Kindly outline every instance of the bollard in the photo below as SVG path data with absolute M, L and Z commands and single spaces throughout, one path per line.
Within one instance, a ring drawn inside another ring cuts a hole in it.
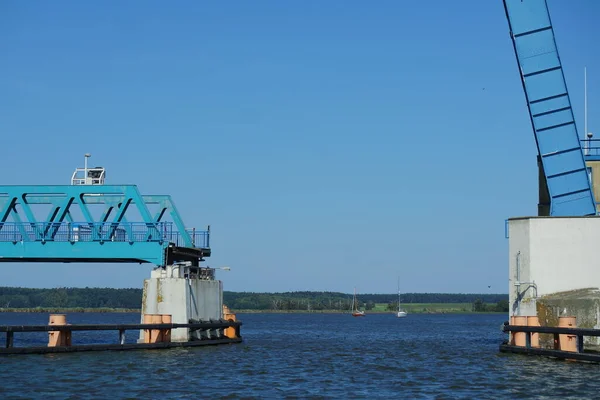
M 150 332 L 150 343 L 154 343 L 161 342 L 162 340 L 162 331 L 159 329 L 151 329 Z M 160 314 L 151 314 L 151 323 L 154 324 L 158 324 L 162 323 L 162 315 Z
M 162 341 L 165 342 L 171 342 L 171 329 L 164 329 L 162 332 Z M 172 323 L 172 315 L 168 314 L 162 314 L 161 317 L 161 323 L 165 324 L 169 324 Z
M 71 331 L 49 331 L 48 347 L 67 346 L 71 345 Z M 66 321 L 66 315 L 62 314 L 50 314 L 49 321 L 49 325 L 68 325 Z
M 223 319 L 227 321 L 236 321 L 236 315 L 230 311 L 230 309 L 225 305 L 223 305 Z M 235 327 L 229 327 L 224 329 L 224 335 L 228 338 L 232 339 L 237 338 L 236 330 Z
M 568 334 L 559 334 L 559 349 L 563 351 L 577 352 L 577 336 Z M 558 326 L 563 327 L 576 328 L 576 317 L 572 316 L 564 316 L 559 318 L 559 322 Z
M 532 348 L 538 348 L 540 347 L 539 342 L 539 333 L 535 332 L 531 332 L 530 335 L 530 344 Z M 527 319 L 527 326 L 539 327 L 540 326 L 539 319 L 537 316 L 528 316 Z
M 526 333 L 524 332 L 515 332 L 513 333 L 514 341 L 514 345 L 517 346 L 525 347 L 526 345 Z M 527 324 L 527 317 L 525 316 L 514 316 L 513 319 L 513 324 L 516 326 L 526 326 Z
M 150 330 L 148 329 L 144 329 L 144 343 L 150 343 Z M 150 324 L 152 320 L 151 314 L 144 314 L 143 319 L 143 323 L 146 324 Z

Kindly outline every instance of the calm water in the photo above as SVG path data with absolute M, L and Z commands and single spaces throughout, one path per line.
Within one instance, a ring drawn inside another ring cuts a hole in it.
M 498 346 L 505 336 L 500 330 L 506 315 L 411 315 L 401 320 L 392 315 L 369 315 L 364 318 L 353 318 L 348 315 L 294 314 L 247 314 L 238 316 L 243 322 L 244 344 L 187 349 L 10 356 L 0 356 L 0 398 L 194 398 L 370 398 L 451 399 L 592 398 L 597 397 L 600 384 L 594 380 L 600 369 L 598 365 L 564 362 L 543 358 L 499 354 Z M 68 314 L 68 323 L 138 323 L 138 314 Z M 46 324 L 48 314 L 0 314 L 0 324 Z M 117 332 L 87 333 L 74 332 L 73 343 L 116 342 Z M 47 334 L 20 333 L 15 335 L 16 344 L 46 343 Z M 137 337 L 132 333 L 127 340 L 133 342 Z

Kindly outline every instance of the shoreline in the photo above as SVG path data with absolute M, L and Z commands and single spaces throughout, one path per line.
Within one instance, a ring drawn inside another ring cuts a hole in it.
M 350 314 L 350 312 L 346 310 L 315 310 L 311 311 L 303 310 L 235 310 L 231 309 L 232 312 L 242 314 Z M 505 312 L 489 311 L 482 312 L 439 309 L 441 310 L 430 310 L 426 311 L 416 310 L 408 310 L 408 315 L 415 314 L 505 314 Z M 365 311 L 366 315 L 376 314 L 385 315 L 385 314 L 396 315 L 397 311 Z
M 0 308 L 0 313 L 70 313 L 78 312 L 81 313 L 140 313 L 141 309 L 112 308 L 85 308 L 81 307 L 67 308 L 43 307 L 37 307 L 35 308 Z
M 0 308 L 0 313 L 141 313 L 141 309 L 107 308 L 63 308 L 41 307 L 35 308 Z M 232 312 L 238 314 L 349 314 L 349 311 L 345 310 L 267 310 L 245 309 L 237 310 L 231 309 Z M 504 314 L 504 312 L 490 311 L 481 312 L 446 309 L 432 309 L 427 311 L 419 310 L 408 310 L 408 315 L 415 314 Z M 374 314 L 386 314 L 395 315 L 397 311 L 367 311 L 365 315 Z

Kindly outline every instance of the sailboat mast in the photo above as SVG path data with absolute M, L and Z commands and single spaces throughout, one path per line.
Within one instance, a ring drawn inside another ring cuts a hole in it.
M 398 311 L 400 311 L 400 279 L 398 276 Z

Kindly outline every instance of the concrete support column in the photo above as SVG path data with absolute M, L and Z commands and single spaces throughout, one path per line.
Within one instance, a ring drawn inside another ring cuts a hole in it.
M 159 267 L 152 271 L 150 279 L 144 281 L 142 304 L 142 322 L 144 314 L 152 314 L 171 315 L 172 323 L 187 323 L 191 320 L 220 320 L 222 316 L 223 293 L 222 282 L 218 280 L 206 279 L 207 274 L 192 274 L 186 273 L 186 267 L 176 265 L 163 268 Z M 187 328 L 178 328 L 171 331 L 171 342 L 184 342 L 190 340 L 190 334 Z M 143 331 L 140 335 L 140 342 L 144 340 Z

